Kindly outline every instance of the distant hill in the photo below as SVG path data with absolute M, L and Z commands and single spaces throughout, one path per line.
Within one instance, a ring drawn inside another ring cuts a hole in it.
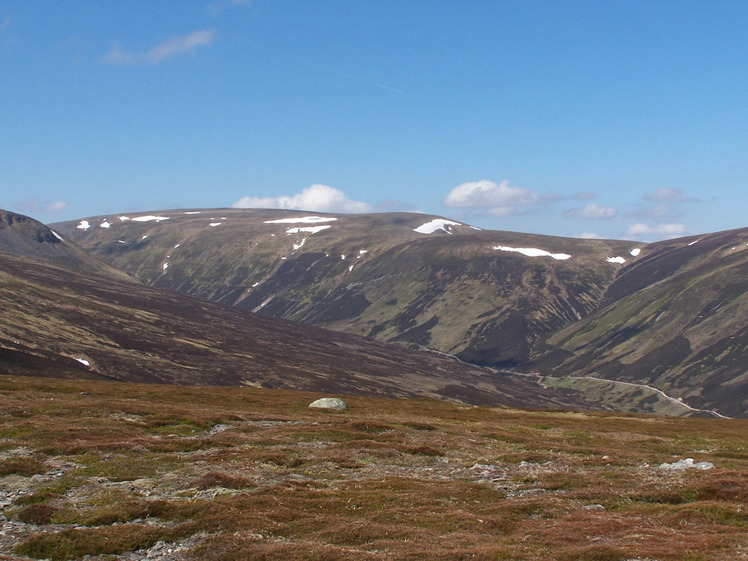
M 47 226 L 27 216 L 0 209 L 0 250 L 26 257 L 42 260 L 92 272 L 96 272 L 113 276 L 122 279 L 126 279 L 131 277 L 97 259 L 74 243 L 65 239 L 59 234 Z
M 98 217 L 54 226 L 99 258 L 153 286 L 164 287 L 269 316 L 293 320 L 386 341 L 420 345 L 455 355 L 466 361 L 503 368 L 526 363 L 535 340 L 587 315 L 596 308 L 622 265 L 608 260 L 624 255 L 631 261 L 630 250 L 641 245 L 628 242 L 582 240 L 482 230 L 438 217 L 408 213 L 351 215 L 318 215 L 288 211 L 222 209 L 213 211 L 169 211 L 145 215 Z
M 610 240 L 584 240 L 497 231 L 485 231 L 441 217 L 409 213 L 338 215 L 271 210 L 178 210 L 96 217 L 53 225 L 57 231 L 84 247 L 94 256 L 152 286 L 171 289 L 263 315 L 282 318 L 416 348 L 430 348 L 475 364 L 563 377 L 563 384 L 578 387 L 606 406 L 643 411 L 660 412 L 663 390 L 671 399 L 665 400 L 676 409 L 716 409 L 728 415 L 748 415 L 746 404 L 732 390 L 744 390 L 746 350 L 742 343 L 748 319 L 743 306 L 746 230 L 650 244 Z M 689 306 L 710 294 L 716 311 L 723 296 L 736 305 L 720 311 L 720 321 L 705 322 L 703 331 L 683 322 L 700 320 Z M 659 315 L 673 301 L 670 316 Z M 593 325 L 598 327 L 592 339 L 586 337 Z M 731 280 L 721 284 L 715 280 L 725 275 Z M 560 385 L 556 377 L 542 383 Z M 609 381 L 591 384 L 588 377 Z
M 593 313 L 549 336 L 537 349 L 532 362 L 532 368 L 559 376 L 588 376 L 645 384 L 662 389 L 696 407 L 714 409 L 731 416 L 745 416 L 748 409 L 748 228 L 657 243 L 649 246 L 646 256 L 622 270 L 607 290 L 604 299 Z M 583 387 L 582 382 L 570 387 Z
M 264 318 L 178 293 L 149 287 L 0 251 L 0 309 L 3 315 L 0 336 L 0 374 L 13 374 L 195 385 L 243 385 L 307 390 L 345 394 L 399 397 L 430 397 L 466 403 L 544 408 L 594 408 L 574 392 L 549 390 L 526 378 L 489 371 L 442 356 L 393 347 L 358 337 L 271 318 Z

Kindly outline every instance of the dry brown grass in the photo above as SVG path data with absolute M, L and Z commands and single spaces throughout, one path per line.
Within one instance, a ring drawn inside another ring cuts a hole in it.
M 55 559 L 122 553 L 157 542 L 201 537 L 190 554 L 195 561 L 242 559 L 421 560 L 487 559 L 616 561 L 637 558 L 664 561 L 705 559 L 719 561 L 745 558 L 748 545 L 748 458 L 745 453 L 748 422 L 740 420 L 672 419 L 586 413 L 524 411 L 467 407 L 432 401 L 347 398 L 350 410 L 333 414 L 307 409 L 315 394 L 254 389 L 184 388 L 0 377 L 0 453 L 5 454 L 3 483 L 27 488 L 4 513 L 36 530 L 15 549 L 18 554 Z M 656 466 L 684 457 L 711 461 L 717 468 L 707 471 L 668 472 Z M 58 466 L 65 466 L 61 477 L 46 474 Z

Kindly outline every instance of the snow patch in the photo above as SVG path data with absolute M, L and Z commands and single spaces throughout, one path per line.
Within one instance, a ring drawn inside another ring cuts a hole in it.
M 623 264 L 626 262 L 625 258 L 619 256 L 617 257 L 609 257 L 607 258 L 607 262 L 612 263 L 616 263 Z
M 341 255 L 341 260 L 345 260 L 346 258 L 346 256 L 345 255 Z
M 167 272 L 165 271 L 167 270 L 169 265 L 168 263 L 164 263 L 163 266 L 163 272 Z
M 321 225 L 323 226 L 303 227 L 298 227 L 290 228 L 286 230 L 286 234 L 290 235 L 301 232 L 306 232 L 312 234 L 314 234 L 332 227 L 329 225 Z
M 353 269 L 355 267 L 352 265 L 348 267 L 350 268 L 348 269 L 350 273 Z
M 214 222 L 209 224 L 212 227 L 216 227 L 222 224 L 221 222 Z
M 128 216 L 121 216 L 120 215 L 119 220 L 123 222 L 131 220 Z
M 81 358 L 77 358 L 74 360 L 76 360 L 85 366 L 90 366 L 90 362 L 88 360 Z
M 54 230 L 50 230 L 55 237 L 61 241 L 64 241 L 62 237 L 56 232 Z
M 294 250 L 296 250 L 300 249 L 304 245 L 307 240 L 307 238 L 303 238 L 300 243 L 296 244 L 293 245 Z
M 142 240 L 146 240 L 144 239 L 148 238 L 148 235 L 143 235 L 141 239 Z
M 554 254 L 544 250 L 535 248 L 516 248 L 505 246 L 494 246 L 492 249 L 510 252 L 517 252 L 529 257 L 538 257 L 549 256 L 556 260 L 566 260 L 572 256 L 564 253 L 556 253 Z
M 286 224 L 309 223 L 321 223 L 334 221 L 339 220 L 335 217 L 305 216 L 307 217 L 292 218 L 280 219 L 268 221 L 265 221 L 266 224 Z
M 639 248 L 634 248 L 630 251 L 630 255 L 634 256 L 635 257 L 639 255 L 641 251 L 641 249 Z
M 359 254 L 362 255 L 366 254 L 367 252 L 368 254 L 368 250 L 359 250 Z
M 691 246 L 695 244 L 699 241 L 701 240 L 698 239 L 696 240 L 695 240 L 687 244 L 689 246 Z
M 448 234 L 452 234 L 448 226 L 457 225 L 462 225 L 460 223 L 443 219 L 435 219 L 431 221 L 423 224 L 413 231 L 424 234 L 430 234 L 440 230 L 442 230 Z
M 101 228 L 108 229 L 110 228 L 112 224 L 105 219 L 100 225 Z
M 85 220 L 81 220 L 79 224 L 78 224 L 76 228 L 79 229 L 81 229 L 85 231 L 89 229 L 90 228 L 90 224 L 89 222 Z
M 175 245 L 174 248 L 174 249 L 179 248 L 181 244 L 179 244 L 179 243 Z
M 118 243 L 122 244 L 123 244 L 127 243 L 123 240 L 118 240 L 117 239 Z
M 184 214 L 187 215 L 192 215 L 199 214 L 202 212 L 198 211 L 185 211 Z
M 166 216 L 161 216 L 147 215 L 145 216 L 136 217 L 131 219 L 132 221 L 141 222 L 145 222 L 154 221 L 159 222 L 170 218 Z

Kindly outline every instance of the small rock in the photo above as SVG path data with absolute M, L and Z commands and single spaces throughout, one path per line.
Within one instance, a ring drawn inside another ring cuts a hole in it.
M 308 407 L 312 408 L 329 409 L 333 410 L 340 411 L 344 410 L 348 408 L 347 404 L 341 399 L 337 398 L 321 398 L 311 403 Z
M 710 462 L 696 462 L 695 464 L 692 458 L 688 458 L 672 463 L 662 463 L 658 468 L 662 470 L 672 470 L 676 471 L 688 469 L 695 469 L 706 470 L 713 469 L 714 465 Z

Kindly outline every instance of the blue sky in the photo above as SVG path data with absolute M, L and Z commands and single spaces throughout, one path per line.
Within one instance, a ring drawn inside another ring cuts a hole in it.
M 175 208 L 257 206 L 340 212 L 411 210 L 441 215 L 485 228 L 570 236 L 624 238 L 648 241 L 746 226 L 748 171 L 748 5 L 747 1 L 575 1 L 267 0 L 119 0 L 0 1 L 0 206 L 49 222 L 106 214 Z

